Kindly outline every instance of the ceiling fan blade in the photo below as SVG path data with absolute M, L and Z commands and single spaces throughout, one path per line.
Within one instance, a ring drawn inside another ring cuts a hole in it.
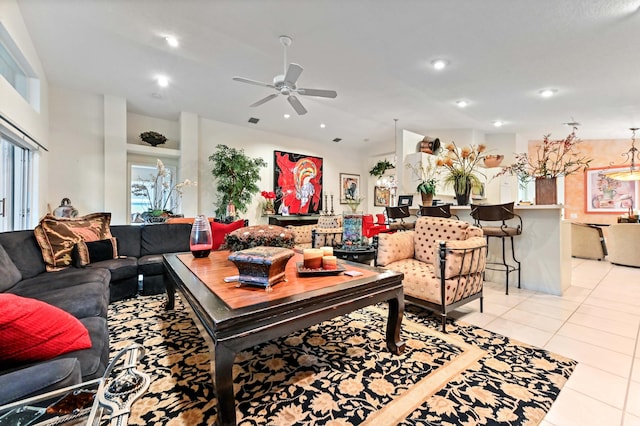
M 298 94 L 306 96 L 312 96 L 330 98 L 337 98 L 337 92 L 332 90 L 314 89 L 302 88 L 295 90 Z
M 290 95 L 287 99 L 293 108 L 299 115 L 303 115 L 307 113 L 307 111 L 297 98 L 296 96 Z
M 272 94 L 268 96 L 262 99 L 261 99 L 250 105 L 250 107 L 256 107 L 261 105 L 277 97 L 279 95 L 277 94 Z
M 284 79 L 284 81 L 289 83 L 294 86 L 296 82 L 303 70 L 303 68 L 299 65 L 294 63 L 290 63 L 286 72 Z
M 251 84 L 265 87 L 274 88 L 276 87 L 272 84 L 249 79 L 242 77 L 233 77 L 232 79 L 235 81 Z

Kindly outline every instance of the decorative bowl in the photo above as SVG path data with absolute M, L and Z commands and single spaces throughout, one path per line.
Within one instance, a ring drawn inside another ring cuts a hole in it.
M 501 163 L 504 158 L 504 155 L 486 155 L 484 159 L 484 164 L 486 168 L 498 167 Z

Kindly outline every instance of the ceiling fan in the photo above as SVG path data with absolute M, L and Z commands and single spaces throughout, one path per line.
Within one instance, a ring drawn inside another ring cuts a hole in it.
M 279 94 L 286 96 L 288 101 L 296 112 L 300 115 L 307 114 L 306 109 L 295 95 L 310 96 L 330 98 L 336 98 L 338 92 L 330 90 L 303 88 L 297 88 L 296 83 L 303 70 L 302 66 L 295 63 L 291 63 L 287 65 L 287 48 L 291 45 L 292 39 L 287 36 L 280 36 L 279 39 L 284 48 L 284 74 L 277 75 L 273 79 L 273 83 L 266 83 L 242 77 L 233 77 L 234 81 L 272 88 L 277 92 L 259 100 L 250 105 L 250 107 L 256 107 L 276 98 Z

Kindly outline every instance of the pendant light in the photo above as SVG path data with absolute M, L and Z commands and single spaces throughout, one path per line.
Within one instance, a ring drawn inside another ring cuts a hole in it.
M 621 156 L 625 157 L 625 163 L 630 161 L 630 168 L 627 170 L 609 173 L 604 174 L 609 178 L 621 181 L 636 181 L 640 180 L 640 169 L 636 162 L 636 161 L 640 161 L 640 156 L 638 148 L 635 147 L 635 133 L 639 128 L 634 127 L 629 129 L 632 131 L 632 141 L 631 148 L 626 152 L 621 154 Z

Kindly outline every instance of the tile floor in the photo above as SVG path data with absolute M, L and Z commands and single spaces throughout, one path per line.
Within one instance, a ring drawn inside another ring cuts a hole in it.
M 454 317 L 490 330 L 577 360 L 578 365 L 541 425 L 546 426 L 596 426 L 611 425 L 640 426 L 640 269 L 613 265 L 606 261 L 572 259 L 572 285 L 561 297 L 510 287 L 510 295 L 504 295 L 504 284 L 487 283 L 485 287 L 484 313 L 479 313 L 479 303 L 473 302 L 454 312 Z

